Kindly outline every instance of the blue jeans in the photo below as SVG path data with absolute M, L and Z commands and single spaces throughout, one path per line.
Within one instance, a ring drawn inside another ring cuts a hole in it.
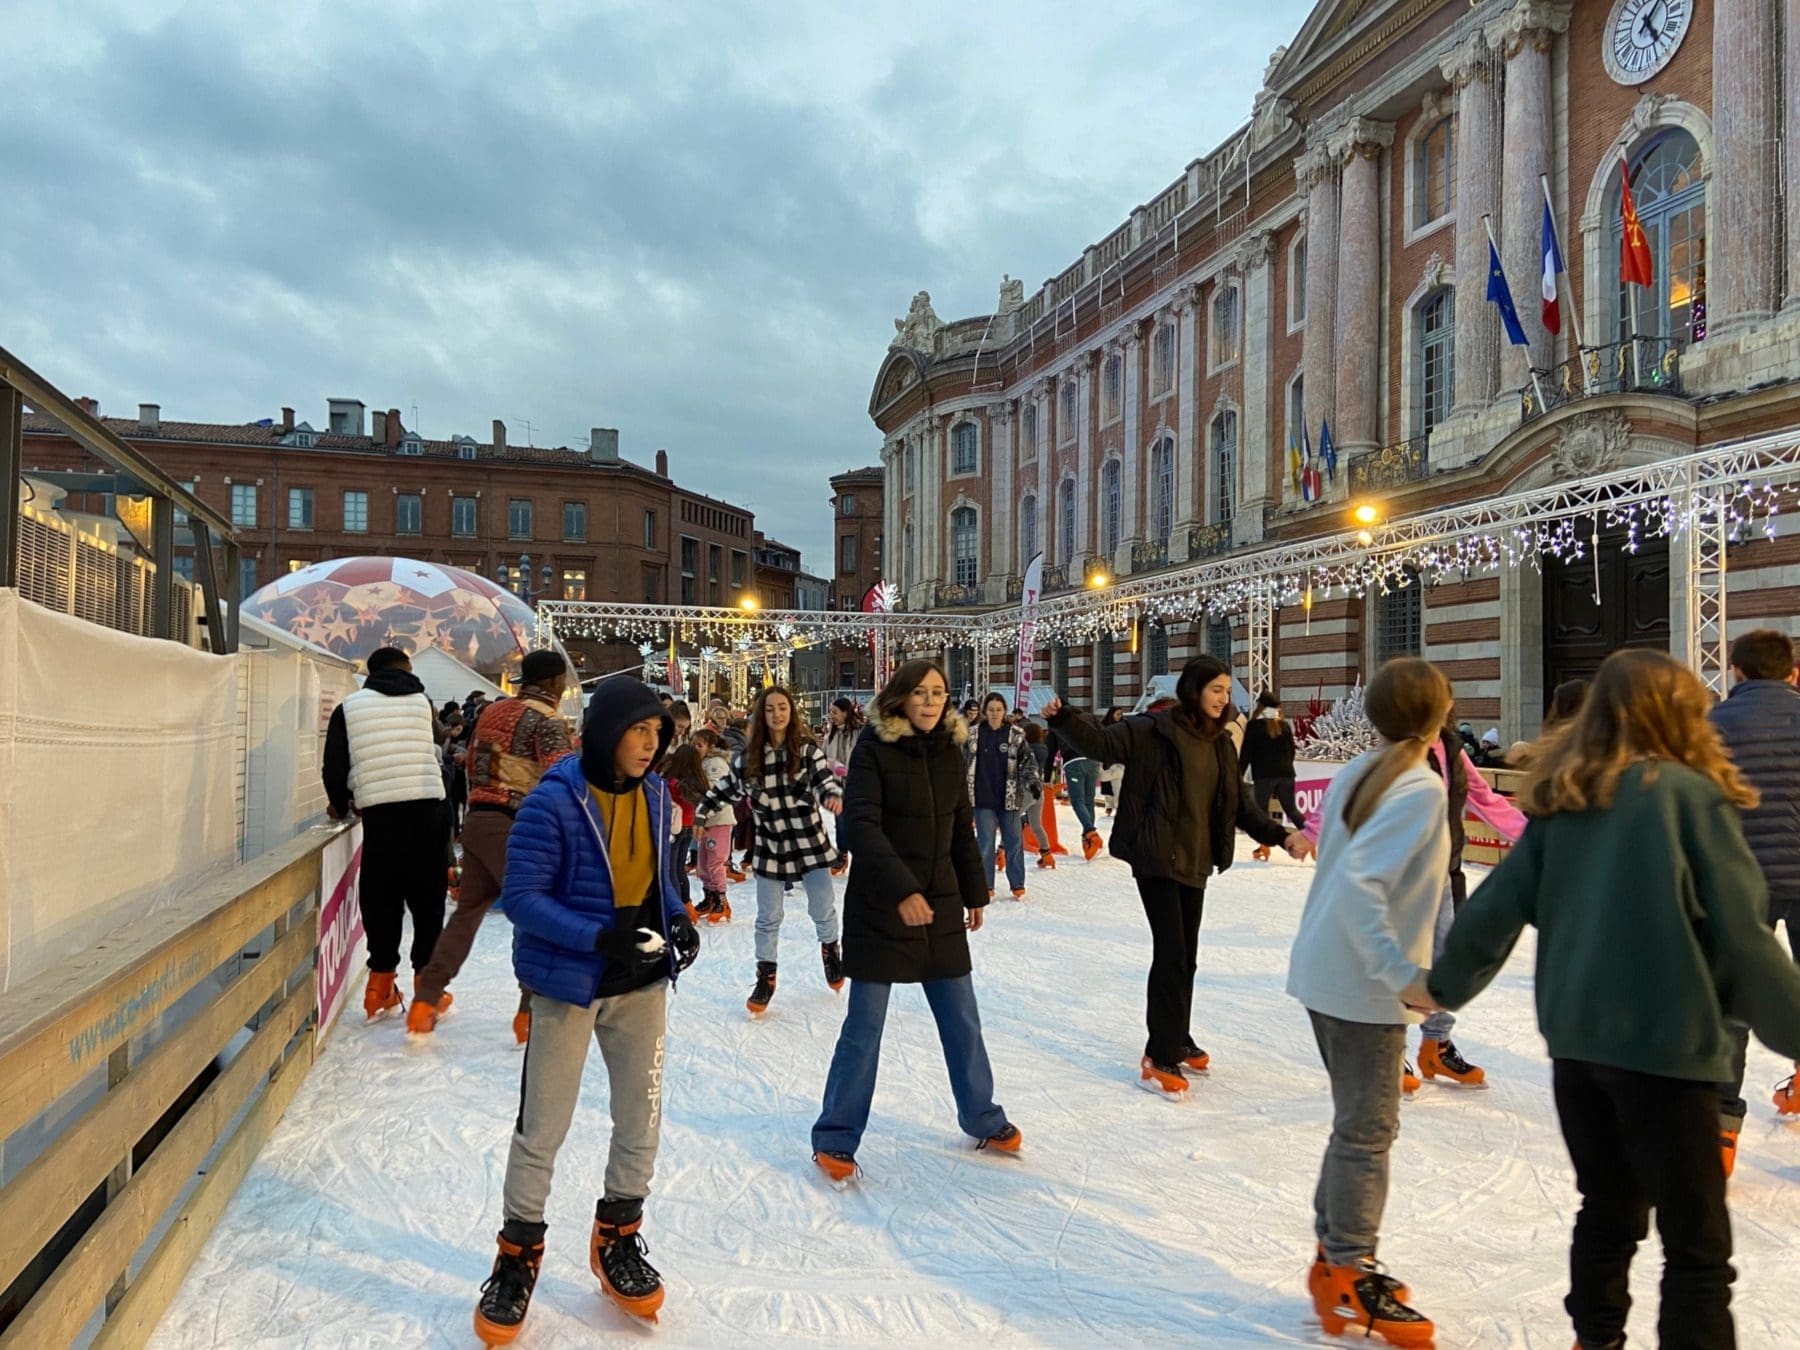
M 758 961 L 776 962 L 778 958 L 779 935 L 785 908 L 785 883 L 759 875 L 756 879 L 757 915 L 755 925 L 755 956 Z M 827 868 L 815 868 L 801 878 L 819 942 L 823 944 L 839 941 L 839 925 L 834 886 Z
M 995 864 L 995 834 L 998 829 L 1001 846 L 1006 850 L 1006 871 L 1008 882 L 1013 890 L 1025 889 L 1024 849 L 1022 839 L 1022 817 L 1021 813 L 979 808 L 974 811 L 975 827 L 984 870 L 991 890 Z
M 1455 914 L 1451 886 L 1446 882 L 1434 931 L 1433 948 L 1433 964 L 1442 956 Z M 1449 1040 L 1456 1021 L 1455 1015 L 1448 1011 L 1438 1011 L 1427 1015 L 1421 1027 L 1422 1037 L 1426 1040 L 1445 1041 Z
M 852 979 L 848 1008 L 831 1064 L 820 1115 L 812 1130 L 813 1149 L 855 1155 L 865 1132 L 876 1082 L 881 1042 L 893 985 Z M 928 982 L 921 986 L 937 1026 L 956 1104 L 959 1128 L 973 1139 L 988 1139 L 1007 1125 L 1006 1112 L 994 1101 L 994 1083 L 980 1023 L 972 976 Z
M 1085 758 L 1072 761 L 1065 761 L 1063 773 L 1070 803 L 1076 815 L 1084 835 L 1095 830 L 1095 801 L 1101 766 L 1097 760 Z

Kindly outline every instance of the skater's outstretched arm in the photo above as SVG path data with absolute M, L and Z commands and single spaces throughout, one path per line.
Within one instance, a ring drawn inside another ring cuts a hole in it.
M 1087 714 L 1065 707 L 1058 698 L 1045 708 L 1048 723 L 1060 737 L 1083 756 L 1095 759 L 1106 765 L 1121 765 L 1128 762 L 1136 737 L 1135 718 L 1127 718 L 1108 726 L 1101 726 Z
M 1525 926 L 1535 922 L 1535 903 L 1539 881 L 1542 832 L 1527 829 L 1519 843 L 1499 864 L 1457 913 L 1442 953 L 1436 958 L 1427 983 L 1431 996 L 1446 1009 L 1458 1009 L 1482 992 L 1504 966 Z
M 810 786 L 820 805 L 830 810 L 833 803 L 842 803 L 843 787 L 822 751 L 815 745 L 808 744 L 805 748 Z

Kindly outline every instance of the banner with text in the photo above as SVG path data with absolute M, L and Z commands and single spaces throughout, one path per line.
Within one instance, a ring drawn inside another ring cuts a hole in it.
M 1025 571 L 1021 599 L 1021 621 L 1018 652 L 1015 668 L 1015 707 L 1021 711 L 1028 708 L 1034 673 L 1035 657 L 1034 637 L 1036 608 L 1042 586 L 1043 556 L 1041 552 L 1032 558 Z M 1059 697 L 1067 691 L 1054 691 Z
M 321 908 L 319 918 L 319 944 L 316 969 L 317 995 L 316 1045 L 323 1042 L 346 998 L 366 948 L 359 898 L 359 882 L 363 837 L 360 820 L 326 845 L 321 857 Z

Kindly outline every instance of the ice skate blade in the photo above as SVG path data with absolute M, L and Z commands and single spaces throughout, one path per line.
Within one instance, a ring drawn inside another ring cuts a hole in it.
M 1378 1346 L 1389 1346 L 1396 1350 L 1435 1350 L 1434 1331 L 1427 1331 L 1410 1336 L 1403 1333 L 1396 1339 L 1378 1331 L 1355 1324 L 1347 1319 L 1321 1316 L 1319 1320 L 1326 1333 L 1331 1336 Z
M 1166 1100 L 1178 1102 L 1186 1099 L 1188 1095 L 1187 1089 L 1172 1091 L 1164 1088 L 1153 1080 L 1140 1078 L 1137 1085 L 1145 1091 Z

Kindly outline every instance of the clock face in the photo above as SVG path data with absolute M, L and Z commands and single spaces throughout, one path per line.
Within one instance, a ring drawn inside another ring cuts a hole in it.
M 1680 45 L 1690 26 L 1692 0 L 1617 0 L 1608 23 L 1603 54 L 1608 73 L 1618 84 L 1631 85 L 1643 83 L 1665 68 Z

